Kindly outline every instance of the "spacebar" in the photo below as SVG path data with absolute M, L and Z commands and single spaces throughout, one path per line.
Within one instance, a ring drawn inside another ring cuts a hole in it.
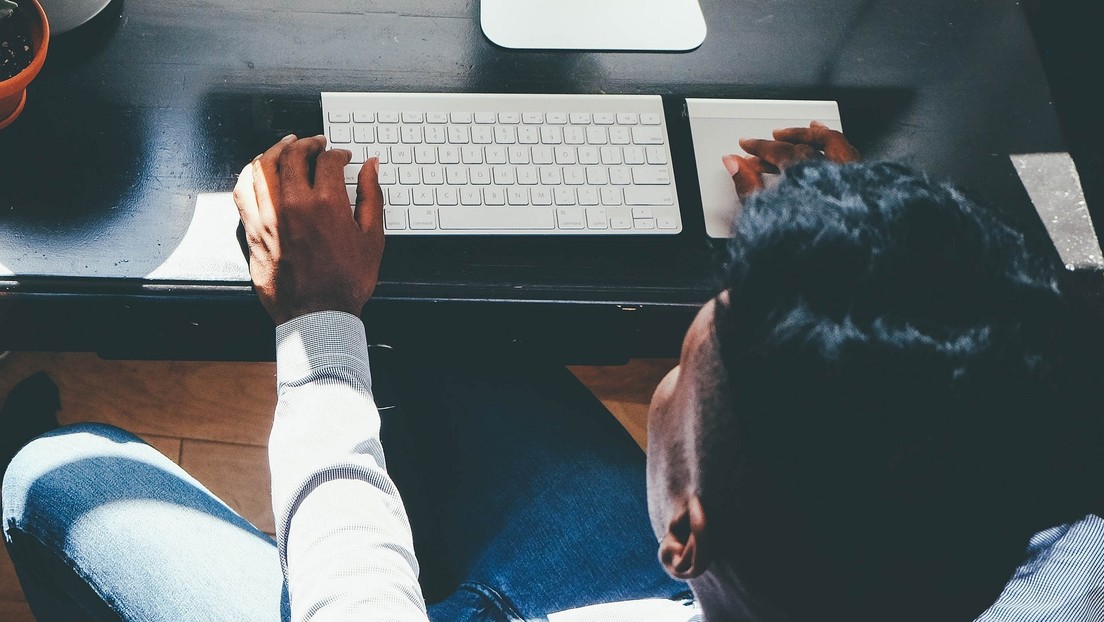
M 507 207 L 491 208 L 469 207 L 454 207 L 439 209 L 439 225 L 442 230 L 516 229 L 531 230 L 549 230 L 555 228 L 553 209 L 540 207 Z

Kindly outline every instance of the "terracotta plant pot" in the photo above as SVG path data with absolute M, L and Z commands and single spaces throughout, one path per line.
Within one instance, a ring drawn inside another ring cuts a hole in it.
M 27 98 L 26 90 L 28 86 L 41 69 L 45 61 L 50 35 L 49 24 L 45 13 L 38 0 L 21 0 L 20 10 L 30 19 L 32 45 L 34 50 L 34 56 L 29 66 L 10 79 L 0 81 L 0 129 L 10 125 L 22 111 Z

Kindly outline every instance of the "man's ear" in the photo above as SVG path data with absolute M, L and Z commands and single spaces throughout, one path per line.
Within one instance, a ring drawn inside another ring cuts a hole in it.
M 659 547 L 659 558 L 666 571 L 674 578 L 684 580 L 696 578 L 708 569 L 711 562 L 711 552 L 708 548 L 706 535 L 707 527 L 704 509 L 697 495 L 691 495 L 686 499 L 686 503 L 673 517 Z

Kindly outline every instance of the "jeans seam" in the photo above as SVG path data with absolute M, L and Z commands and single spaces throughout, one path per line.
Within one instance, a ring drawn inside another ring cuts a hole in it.
M 10 553 L 19 553 L 22 558 L 26 558 L 26 554 L 19 550 L 21 548 L 9 534 L 15 533 L 34 541 L 48 554 L 52 555 L 66 567 L 104 603 L 104 604 L 120 622 L 124 622 L 130 617 L 125 617 L 118 612 L 118 604 L 109 600 L 92 579 L 79 569 L 79 565 L 72 559 L 46 543 L 42 538 L 20 527 L 12 521 L 6 530 L 8 542 L 10 546 Z M 70 599 L 78 607 L 91 619 L 96 618 L 85 606 L 75 599 Z M 15 555 L 11 555 L 15 564 Z M 50 580 L 49 575 L 43 579 Z
M 467 581 L 460 584 L 457 589 L 463 589 L 474 593 L 486 599 L 496 606 L 500 612 L 507 616 L 511 622 L 527 622 L 526 618 L 521 615 L 510 600 L 492 587 L 484 583 L 473 581 Z

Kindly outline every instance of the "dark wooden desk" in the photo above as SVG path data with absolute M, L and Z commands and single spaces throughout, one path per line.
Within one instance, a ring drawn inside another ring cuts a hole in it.
M 1066 150 L 1026 18 L 1015 0 L 917 2 L 901 0 L 701 0 L 709 31 L 705 44 L 689 54 L 513 51 L 495 47 L 480 33 L 476 0 L 336 0 L 325 2 L 198 0 L 116 0 L 94 23 L 53 41 L 44 73 L 33 83 L 25 114 L 0 135 L 0 348 L 94 350 L 112 356 L 263 358 L 271 355 L 271 325 L 252 296 L 233 230 L 237 220 L 227 196 L 242 165 L 288 131 L 304 135 L 320 131 L 320 90 L 617 93 L 718 97 L 834 99 L 839 102 L 845 131 L 868 159 L 899 159 L 956 182 L 1044 235 L 1008 155 Z M 521 341 L 548 347 L 575 361 L 676 354 L 682 332 L 698 306 L 712 294 L 716 247 L 697 226 L 667 239 L 390 239 L 377 293 L 364 314 L 374 339 L 470 338 L 473 343 Z

